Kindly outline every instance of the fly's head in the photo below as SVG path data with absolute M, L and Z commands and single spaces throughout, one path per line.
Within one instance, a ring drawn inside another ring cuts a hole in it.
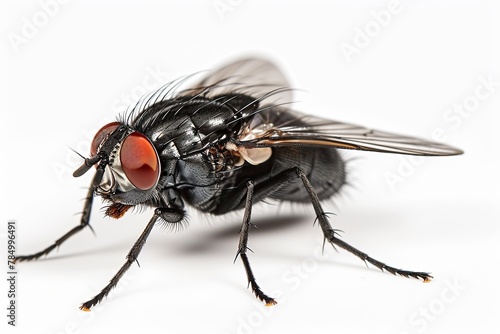
M 93 185 L 95 193 L 114 203 L 132 206 L 144 202 L 152 197 L 159 179 L 161 170 L 159 156 L 152 142 L 143 134 L 132 129 L 128 125 L 118 122 L 113 122 L 102 127 L 96 134 L 91 144 L 91 157 L 85 160 L 84 164 L 74 172 L 73 176 L 79 177 L 89 170 L 92 166 L 96 166 L 96 173 L 93 180 Z

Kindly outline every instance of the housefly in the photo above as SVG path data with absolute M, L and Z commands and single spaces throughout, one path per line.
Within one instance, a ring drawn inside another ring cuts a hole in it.
M 252 205 L 265 199 L 312 204 L 325 239 L 333 246 L 342 248 L 383 271 L 428 282 L 433 277 L 425 272 L 401 270 L 379 261 L 343 241 L 332 227 L 320 201 L 333 197 L 341 190 L 346 181 L 345 162 L 337 149 L 348 149 L 423 156 L 444 156 L 462 154 L 461 150 L 442 144 L 418 138 L 369 129 L 364 127 L 320 118 L 295 111 L 290 108 L 292 91 L 283 75 L 275 65 L 263 59 L 251 58 L 234 62 L 215 71 L 188 89 L 180 90 L 181 80 L 169 84 L 143 98 L 117 121 L 103 126 L 93 138 L 90 155 L 73 174 L 77 178 L 95 167 L 94 177 L 90 185 L 79 224 L 47 248 L 31 255 L 17 257 L 18 261 L 34 260 L 48 254 L 78 232 L 89 226 L 92 203 L 95 195 L 101 196 L 108 205 L 105 212 L 108 217 L 120 218 L 133 206 L 144 206 L 154 208 L 154 212 L 144 230 L 130 250 L 123 265 L 101 292 L 80 306 L 82 310 L 88 311 L 105 297 L 137 258 L 155 224 L 161 223 L 173 226 L 180 224 L 185 220 L 185 203 L 204 213 L 219 215 L 242 209 L 243 216 L 236 256 L 243 262 L 249 285 L 256 297 L 267 305 L 277 304 L 275 299 L 266 294 L 257 283 L 247 255 Z

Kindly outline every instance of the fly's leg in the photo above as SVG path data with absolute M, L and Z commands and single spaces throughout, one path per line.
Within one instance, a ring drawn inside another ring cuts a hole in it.
M 253 181 L 247 181 L 246 185 L 247 189 L 246 194 L 245 208 L 243 220 L 242 227 L 240 231 L 240 236 L 238 249 L 235 261 L 238 255 L 241 259 L 245 268 L 247 276 L 249 286 L 251 286 L 252 291 L 258 299 L 266 303 L 266 307 L 267 306 L 275 305 L 277 302 L 273 298 L 266 295 L 261 289 L 257 283 L 254 275 L 251 268 L 247 255 L 248 232 L 249 232 L 250 222 L 252 207 L 252 198 L 254 190 L 254 185 Z
M 160 218 L 173 223 L 183 220 L 184 212 L 176 209 L 164 208 L 156 208 L 153 216 L 142 233 L 132 247 L 126 257 L 126 261 L 105 287 L 95 296 L 91 299 L 83 303 L 80 307 L 81 310 L 86 311 L 90 311 L 91 308 L 101 302 L 103 298 L 107 296 L 112 289 L 116 286 L 123 275 L 137 259 L 152 229 L 159 218 Z
M 322 229 L 325 238 L 333 247 L 337 246 L 342 248 L 355 255 L 365 262 L 370 263 L 383 271 L 387 271 L 395 275 L 420 279 L 428 283 L 432 278 L 431 274 L 424 272 L 418 272 L 399 269 L 388 265 L 371 257 L 340 239 L 328 221 L 326 213 L 322 209 L 319 199 L 310 182 L 307 177 L 300 168 L 296 167 L 281 172 L 264 182 L 250 188 L 253 192 L 252 196 L 249 198 L 247 189 L 247 198 L 246 202 L 241 201 L 234 208 L 245 208 L 245 217 L 240 238 L 240 245 L 239 252 L 247 249 L 246 245 L 248 237 L 248 231 L 251 205 L 252 201 L 259 201 L 273 194 L 281 189 L 294 179 L 299 178 L 304 185 L 309 195 L 319 223 Z M 246 257 L 242 257 L 252 288 L 256 287 L 256 294 L 258 298 L 262 300 L 257 293 L 262 293 L 256 283 Z M 237 202 L 240 195 L 241 191 L 238 187 L 230 197 Z M 230 200 L 224 202 L 224 205 L 233 208 Z
M 93 231 L 91 226 L 89 223 L 92 206 L 94 189 L 91 183 L 87 195 L 85 199 L 83 210 L 80 222 L 80 224 L 71 229 L 71 230 L 58 239 L 51 245 L 45 249 L 39 252 L 30 255 L 22 256 L 17 256 L 15 261 L 26 261 L 35 260 L 43 256 L 49 254 L 53 250 L 58 247 L 64 242 L 72 236 L 84 229 L 85 227 L 89 227 Z
M 429 282 L 433 278 L 429 273 L 404 270 L 389 266 L 371 257 L 338 238 L 336 233 L 328 221 L 326 215 L 321 206 L 319 199 L 307 177 L 300 168 L 295 168 L 290 171 L 295 173 L 302 181 L 311 199 L 311 202 L 314 208 L 318 221 L 321 227 L 326 240 L 335 247 L 335 245 L 344 249 L 358 257 L 366 263 L 366 262 L 370 263 L 383 271 L 387 271 L 395 275 L 398 275 L 406 277 L 412 277 L 417 279 L 421 279 L 425 282 Z

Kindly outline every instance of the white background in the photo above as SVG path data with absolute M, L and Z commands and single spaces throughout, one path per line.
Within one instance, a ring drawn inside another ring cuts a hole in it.
M 257 54 L 276 61 L 299 91 L 294 108 L 312 114 L 427 138 L 437 129 L 444 131 L 448 143 L 466 150 L 463 156 L 413 160 L 395 155 L 349 152 L 352 186 L 324 209 L 338 213 L 330 220 L 347 241 L 385 262 L 410 269 L 431 271 L 436 279 L 427 284 L 378 272 L 342 250 L 334 254 L 327 244 L 324 257 L 320 255 L 322 236 L 310 208 L 257 206 L 255 220 L 261 230 L 252 230 L 249 246 L 256 252 L 249 256 L 260 286 L 271 295 L 280 296 L 278 305 L 268 309 L 256 301 L 246 286 L 245 272 L 239 260 L 234 264 L 241 214 L 208 219 L 190 210 L 190 227 L 177 234 L 155 228 L 139 258 L 141 267 L 132 266 L 119 288 L 89 314 L 78 310 L 79 305 L 99 291 L 122 264 L 126 254 L 150 218 L 151 212 L 130 213 L 118 221 L 103 217 L 96 199 L 92 219 L 96 237 L 87 229 L 42 261 L 18 264 L 17 328 L 6 326 L 7 282 L 1 284 L 2 326 L 19 333 L 99 333 L 131 331 L 182 333 L 281 333 L 285 332 L 348 333 L 454 333 L 498 330 L 498 298 L 499 215 L 492 205 L 499 202 L 498 137 L 500 87 L 497 83 L 487 97 L 475 97 L 482 78 L 500 82 L 499 8 L 486 1 L 402 1 L 383 27 L 374 18 L 389 7 L 386 1 L 361 1 L 355 6 L 349 1 L 190 1 L 87 1 L 10 1 L 2 10 L 2 58 L 1 221 L 16 219 L 18 255 L 40 250 L 77 224 L 91 172 L 76 180 L 70 175 L 80 162 L 70 147 L 84 154 L 96 129 L 114 118 L 147 89 L 152 89 L 186 74 L 211 69 L 236 57 Z M 447 114 L 454 105 L 478 102 L 465 116 Z M 361 46 L 348 58 L 340 46 Z M 392 188 L 387 181 L 388 175 L 401 177 Z M 369 42 L 358 35 L 369 28 Z M 5 246 L 6 227 L 0 231 Z

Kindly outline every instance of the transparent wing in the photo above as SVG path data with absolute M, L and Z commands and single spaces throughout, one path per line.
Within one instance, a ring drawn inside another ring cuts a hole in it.
M 259 133 L 255 132 L 249 139 L 243 138 L 236 141 L 236 145 L 248 148 L 263 147 L 298 146 L 326 146 L 336 148 L 414 155 L 429 156 L 445 156 L 463 154 L 462 150 L 443 144 L 423 139 L 376 130 L 352 124 L 323 119 L 293 111 L 282 109 L 281 110 L 262 114 L 259 128 L 264 130 Z
M 285 77 L 276 65 L 264 59 L 258 58 L 249 58 L 239 60 L 222 67 L 211 73 L 203 79 L 180 93 L 182 95 L 214 97 L 218 95 L 240 93 L 251 96 L 260 101 L 262 105 L 274 106 L 270 108 L 263 108 L 251 115 L 243 115 L 235 121 L 245 122 L 248 127 L 234 143 L 239 146 L 247 148 L 289 146 L 295 145 L 304 146 L 325 146 L 344 149 L 350 149 L 402 154 L 436 156 L 456 155 L 464 152 L 450 146 L 418 138 L 370 129 L 358 125 L 323 119 L 278 107 L 280 105 L 292 102 L 292 91 Z
M 289 86 L 288 82 L 283 74 L 276 65 L 264 59 L 258 58 L 248 58 L 233 62 L 216 70 L 194 85 L 190 88 L 180 92 L 180 95 L 201 95 L 211 97 L 218 95 L 230 93 L 240 93 L 248 95 L 265 102 L 265 104 L 272 104 L 276 105 L 292 102 L 292 91 Z

